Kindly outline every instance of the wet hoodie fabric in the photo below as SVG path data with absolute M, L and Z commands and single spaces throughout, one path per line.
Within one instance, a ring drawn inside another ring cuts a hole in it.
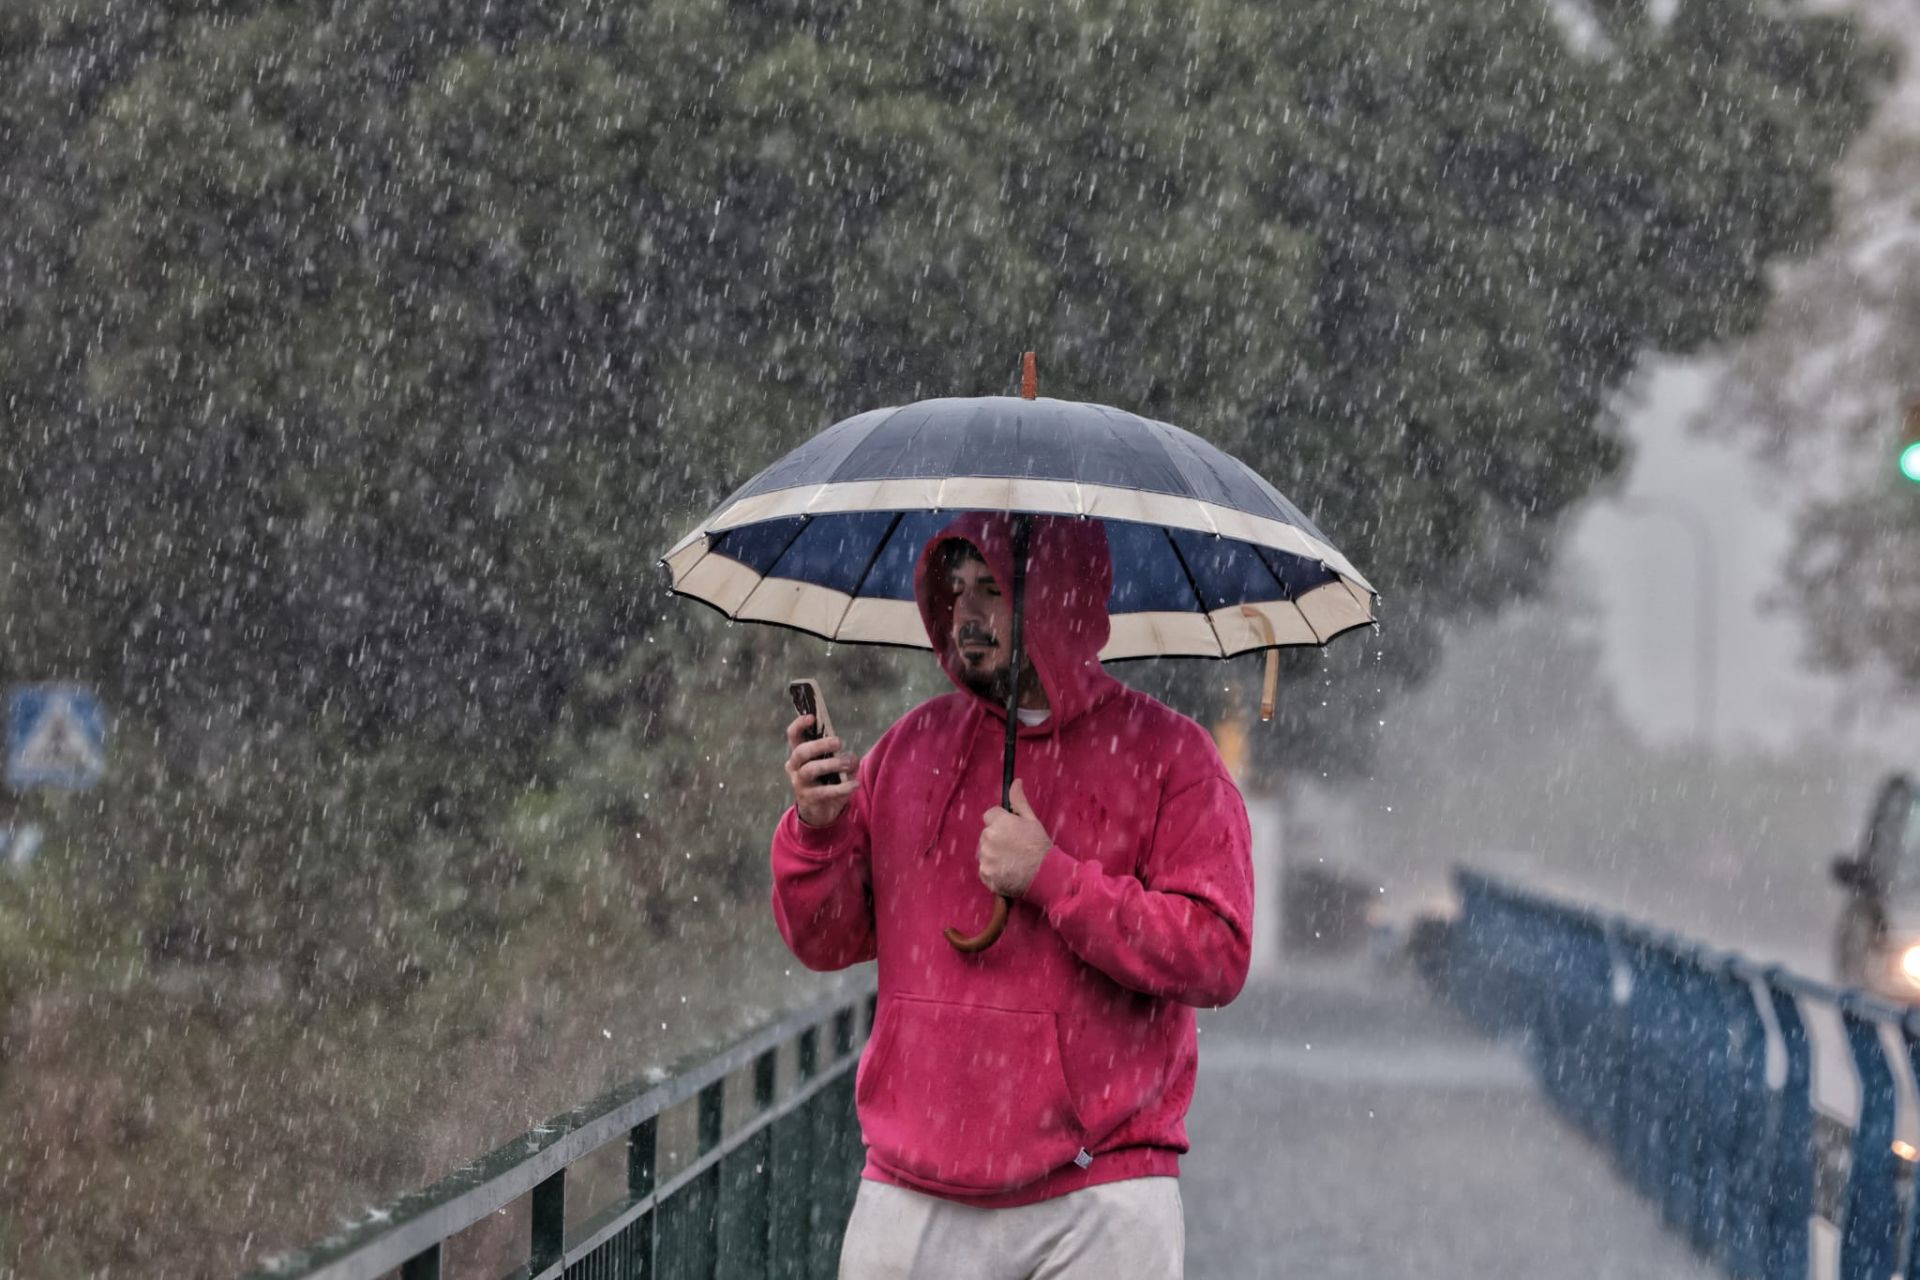
M 1198 1059 L 1193 1008 L 1228 1003 L 1245 982 L 1251 909 L 1250 839 L 1244 802 L 1204 729 L 1110 677 L 1099 664 L 1113 569 L 1099 522 L 1036 517 L 1029 558 L 1023 643 L 1052 710 L 1042 725 L 1020 727 L 1016 770 L 1026 796 L 1053 843 L 997 944 L 973 956 L 956 952 L 941 935 L 947 925 L 971 934 L 984 925 L 993 900 L 979 879 L 976 850 L 986 812 L 1000 803 L 1005 709 L 966 690 L 949 640 L 951 601 L 935 550 L 949 536 L 972 542 L 1001 584 L 1012 583 L 1010 523 L 1004 516 L 964 515 L 926 546 L 915 571 L 915 597 L 941 663 L 960 691 L 930 700 L 899 720 L 860 761 L 861 787 L 834 823 L 816 829 L 788 809 L 773 836 L 774 915 L 789 948 L 809 967 L 826 971 L 878 959 L 878 1018 L 858 1070 L 855 1099 L 868 1153 L 864 1177 L 980 1207 L 1016 1207 L 1121 1178 L 1177 1174 Z

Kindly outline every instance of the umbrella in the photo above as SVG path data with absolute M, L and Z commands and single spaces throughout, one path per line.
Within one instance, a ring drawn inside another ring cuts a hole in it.
M 696 598 L 734 619 L 792 627 L 837 642 L 931 648 L 913 596 L 913 569 L 921 547 L 961 511 L 1014 514 L 1014 571 L 1003 802 L 1009 808 L 1014 769 L 1028 516 L 1042 513 L 1102 520 L 1115 572 L 1108 608 L 1112 630 L 1101 660 L 1165 656 L 1224 657 L 1269 650 L 1261 716 L 1271 717 L 1279 647 L 1328 644 L 1337 634 L 1375 621 L 1374 589 L 1302 512 L 1253 470 L 1188 431 L 1109 406 L 1037 397 L 1032 353 L 1027 353 L 1022 397 L 944 398 L 873 410 L 830 426 L 750 479 L 663 556 L 674 593 Z M 989 946 L 1005 923 L 1007 902 L 998 898 L 987 931 L 971 937 L 949 928 L 948 941 L 967 952 Z

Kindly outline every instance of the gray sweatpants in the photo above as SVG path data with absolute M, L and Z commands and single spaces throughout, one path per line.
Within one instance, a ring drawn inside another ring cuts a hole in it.
M 1183 1276 L 1184 1220 L 1177 1178 L 1149 1177 L 1098 1185 L 1035 1204 L 1007 1209 L 977 1209 L 885 1184 L 862 1180 L 840 1258 L 839 1280 L 1178 1280 Z

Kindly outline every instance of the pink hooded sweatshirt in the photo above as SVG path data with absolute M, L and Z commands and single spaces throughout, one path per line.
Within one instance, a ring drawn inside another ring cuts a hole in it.
M 774 917 L 788 946 L 806 966 L 824 971 L 878 959 L 878 1020 L 857 1072 L 856 1103 L 868 1154 L 863 1176 L 980 1207 L 1016 1207 L 1118 1179 L 1177 1174 L 1198 1059 L 1193 1009 L 1231 1001 L 1246 979 L 1251 904 L 1250 836 L 1244 803 L 1207 733 L 1197 724 L 1111 678 L 1099 664 L 1113 571 L 1102 525 L 1070 518 L 1036 517 L 1027 580 L 1024 646 L 1051 705 L 1047 721 L 1020 729 L 1016 774 L 1053 843 L 998 943 L 972 956 L 955 951 L 941 935 L 947 925 L 974 934 L 986 923 L 993 899 L 979 879 L 976 850 L 985 812 L 1000 803 L 1005 711 L 965 689 L 949 639 L 951 603 L 934 550 L 955 535 L 975 545 L 1003 588 L 1012 582 L 1010 524 L 1004 516 L 963 515 L 926 547 L 915 572 L 916 599 L 942 665 L 962 691 L 932 699 L 898 721 L 860 761 L 861 788 L 834 824 L 815 829 L 789 808 L 772 839 Z

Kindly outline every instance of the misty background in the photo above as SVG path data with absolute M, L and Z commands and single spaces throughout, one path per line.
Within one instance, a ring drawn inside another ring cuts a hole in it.
M 1556 536 L 1554 568 L 1539 596 L 1490 618 L 1447 627 L 1433 678 L 1384 714 L 1373 770 L 1363 779 L 1299 779 L 1287 834 L 1290 858 L 1335 866 L 1379 893 L 1381 918 L 1396 922 L 1451 907 L 1445 863 L 1452 860 L 1829 981 L 1841 981 L 1833 950 L 1844 894 L 1828 873 L 1832 856 L 1855 849 L 1882 777 L 1920 767 L 1920 730 L 1911 677 L 1920 637 L 1916 491 L 1893 466 L 1916 432 L 1907 411 L 1920 387 L 1912 361 L 1920 341 L 1920 86 L 1913 69 L 1920 22 L 1906 4 L 1849 5 L 1904 48 L 1906 70 L 1838 171 L 1835 233 L 1813 253 L 1777 268 L 1771 313 L 1755 334 L 1684 359 L 1645 357 L 1610 406 L 1629 455 L 1623 470 L 1570 513 Z M 1837 1115 L 1860 1105 L 1855 1075 L 1829 1059 L 1814 1068 L 1815 1095 Z M 1627 1264 L 1620 1274 L 1681 1274 L 1681 1263 Z M 1602 1256 L 1631 1257 L 1640 1233 L 1630 1228 Z
M 1920 384 L 1908 371 L 1920 257 L 1920 167 L 1914 164 L 1920 81 L 1912 70 L 1920 23 L 1900 4 L 1831 5 L 1860 14 L 1906 51 L 1906 67 L 1838 176 L 1837 232 L 1817 257 L 1777 269 L 1779 296 L 1760 334 L 1689 358 L 1647 357 L 1611 405 L 1630 459 L 1622 474 L 1568 516 L 1543 596 L 1490 619 L 1447 629 L 1435 678 L 1388 713 L 1372 775 L 1343 784 L 1305 778 L 1295 810 L 1294 856 L 1333 859 L 1380 881 L 1392 919 L 1447 903 L 1446 855 L 1821 977 L 1832 977 L 1832 933 L 1842 900 L 1827 863 L 1859 840 L 1872 796 L 1886 773 L 1920 768 L 1920 708 L 1889 663 L 1821 653 L 1818 624 L 1840 607 L 1795 597 L 1787 578 L 1811 511 L 1867 491 L 1904 506 L 1915 497 L 1894 475 L 1905 404 Z M 1907 546 L 1896 534 L 1871 549 L 1877 565 L 1899 560 Z

